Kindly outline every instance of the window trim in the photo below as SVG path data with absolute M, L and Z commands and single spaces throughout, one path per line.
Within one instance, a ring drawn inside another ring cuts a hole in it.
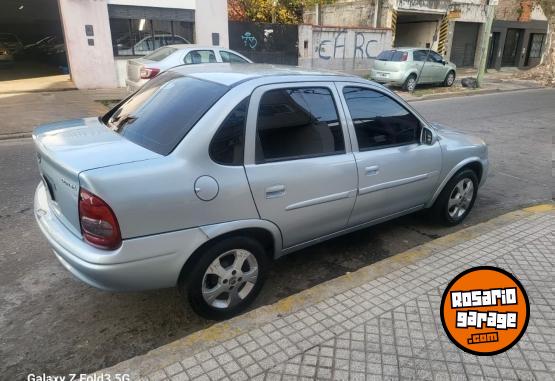
M 304 81 L 302 82 L 287 82 L 265 85 L 257 87 L 252 93 L 248 111 L 245 144 L 245 166 L 252 165 L 276 165 L 274 164 L 301 160 L 309 160 L 314 158 L 338 155 L 344 155 L 352 152 L 351 140 L 346 117 L 338 91 L 333 81 Z M 326 88 L 332 95 L 338 118 L 343 136 L 344 146 L 344 152 L 318 155 L 303 155 L 299 157 L 290 157 L 286 159 L 272 159 L 261 162 L 256 160 L 257 123 L 259 106 L 263 95 L 268 91 L 281 89 L 304 88 Z
M 226 116 L 212 136 L 212 137 L 208 146 L 208 153 L 211 160 L 216 164 L 228 167 L 234 167 L 243 166 L 245 162 L 245 156 L 247 133 L 247 128 L 249 109 L 251 98 L 250 94 L 235 105 L 231 110 Z M 245 126 L 243 130 L 243 156 L 240 164 L 235 164 L 223 163 L 220 161 L 215 159 L 212 153 L 212 145 L 215 139 L 218 134 L 222 129 L 230 114 L 244 101 L 247 101 L 247 106 L 245 122 Z
M 223 58 L 222 53 L 223 53 L 235 56 L 239 58 L 245 62 L 235 62 L 238 63 L 243 63 L 247 64 L 250 63 L 249 60 L 244 57 L 240 55 L 235 52 L 228 50 L 224 49 L 220 49 L 219 51 L 220 57 L 223 63 L 226 63 Z M 230 61 L 227 63 L 235 63 Z
M 337 89 L 340 96 L 343 109 L 346 116 L 349 129 L 349 134 L 351 138 L 351 142 L 352 152 L 365 152 L 391 148 L 415 145 L 421 145 L 420 134 L 423 128 L 428 128 L 435 133 L 435 129 L 415 110 L 401 98 L 394 94 L 390 94 L 383 90 L 364 83 L 350 82 L 336 82 Z M 358 144 L 358 140 L 355 127 L 343 92 L 346 87 L 356 87 L 365 89 L 379 93 L 389 98 L 415 117 L 420 122 L 420 130 L 416 142 L 407 143 L 365 148 L 361 149 Z

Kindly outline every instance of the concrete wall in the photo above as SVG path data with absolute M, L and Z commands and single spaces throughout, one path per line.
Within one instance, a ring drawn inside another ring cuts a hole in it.
M 196 43 L 204 45 L 212 45 L 212 33 L 219 33 L 220 37 L 220 42 L 219 46 L 225 47 L 229 47 L 228 23 L 227 0 L 196 0 L 195 25 Z
M 374 59 L 381 51 L 390 48 L 392 43 L 392 31 L 387 29 L 344 28 L 322 27 L 308 25 L 299 25 L 299 66 L 309 68 L 317 68 L 343 71 L 355 74 L 367 75 Z
M 112 4 L 134 6 L 144 6 L 155 7 L 170 8 L 174 8 L 195 9 L 197 0 L 155 0 L 157 1 L 149 0 L 108 0 L 108 4 Z
M 395 40 L 395 46 L 400 47 L 419 47 L 426 48 L 426 43 L 432 43 L 431 48 L 433 49 L 437 49 L 438 41 L 432 42 L 439 21 L 432 21 L 430 22 L 400 23 L 397 24 Z
M 305 11 L 303 16 L 305 24 L 350 27 L 373 27 L 374 7 L 375 0 L 336 0 L 336 2 L 330 5 L 318 6 L 311 7 Z M 318 17 L 318 11 L 320 14 Z
M 114 70 L 114 63 L 108 13 L 106 0 L 59 0 L 59 5 L 71 75 L 72 80 L 78 88 L 109 88 L 117 86 L 116 74 Z M 94 30 L 94 37 L 86 37 L 85 25 L 92 25 Z M 94 39 L 94 46 L 88 45 L 88 39 Z

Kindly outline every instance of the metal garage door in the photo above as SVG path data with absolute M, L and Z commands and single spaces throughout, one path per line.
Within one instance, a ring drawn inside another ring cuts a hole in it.
M 480 24 L 478 23 L 456 22 L 455 25 L 454 35 L 452 44 L 450 60 L 455 63 L 459 67 L 470 67 L 474 65 L 474 61 Z

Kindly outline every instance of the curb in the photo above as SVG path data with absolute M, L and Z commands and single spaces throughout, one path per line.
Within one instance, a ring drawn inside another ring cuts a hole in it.
M 31 138 L 32 134 L 31 132 L 24 132 L 20 133 L 16 133 L 4 134 L 0 134 L 0 141 L 10 140 L 26 138 Z
M 271 305 L 261 307 L 226 321 L 218 323 L 168 344 L 94 373 L 98 375 L 124 373 L 129 374 L 132 379 L 149 374 L 187 357 L 257 328 L 277 317 L 289 314 L 318 302 L 387 274 L 400 268 L 412 264 L 437 252 L 457 245 L 509 224 L 537 214 L 545 213 L 555 210 L 555 203 L 543 203 L 511 212 L 481 223 L 444 236 L 378 262 L 287 297 Z
M 399 94 L 403 99 L 409 103 L 428 100 L 447 99 L 449 98 L 464 97 L 479 95 L 485 95 L 497 93 L 516 92 L 520 91 L 533 90 L 545 89 L 548 87 L 541 86 L 536 87 L 532 87 L 513 89 L 507 89 L 505 90 L 497 88 L 496 89 L 474 90 L 466 92 L 460 93 L 452 92 L 454 93 L 447 93 L 433 94 L 427 95 L 420 97 L 411 96 L 411 98 L 406 98 Z

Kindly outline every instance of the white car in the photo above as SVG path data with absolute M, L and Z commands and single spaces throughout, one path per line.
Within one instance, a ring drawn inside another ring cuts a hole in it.
M 160 73 L 177 66 L 212 63 L 252 63 L 252 61 L 238 53 L 231 50 L 213 46 L 204 46 L 189 44 L 182 44 L 178 45 L 169 45 L 158 49 L 152 53 L 142 58 L 132 59 L 127 62 L 127 74 L 126 85 L 129 93 L 137 90 L 150 79 L 155 77 Z

